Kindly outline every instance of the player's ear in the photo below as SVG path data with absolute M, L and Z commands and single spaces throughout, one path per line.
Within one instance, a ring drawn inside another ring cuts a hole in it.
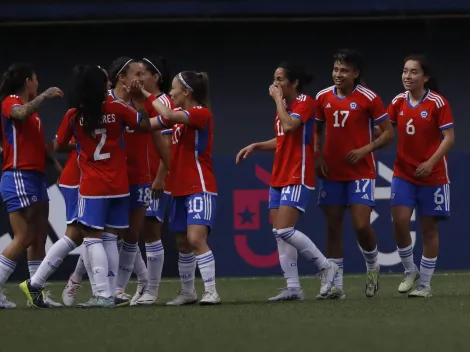
M 296 90 L 299 86 L 299 81 L 300 80 L 296 79 L 293 84 L 294 88 L 296 88 Z
M 425 76 L 422 78 L 424 78 L 424 82 L 426 85 L 429 81 L 430 77 L 429 76 Z
M 355 73 L 354 79 L 357 79 L 360 75 L 361 72 L 358 70 L 356 70 Z

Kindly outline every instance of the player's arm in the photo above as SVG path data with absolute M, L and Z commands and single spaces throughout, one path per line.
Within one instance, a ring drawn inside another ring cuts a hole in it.
M 282 98 L 275 98 L 276 106 L 278 115 L 282 128 L 285 133 L 290 133 L 295 131 L 302 123 L 301 117 L 298 113 L 293 113 L 289 114 L 284 106 Z
M 54 168 L 59 175 L 63 172 L 63 168 L 59 161 L 53 156 L 49 153 L 47 153 L 46 156 L 46 161 L 52 163 Z
M 173 125 L 177 123 L 188 124 L 188 116 L 184 111 L 180 110 L 173 110 L 164 104 L 157 98 L 153 95 L 144 89 L 142 89 L 142 93 L 149 101 L 155 109 L 160 115 L 157 119 L 159 120 L 153 122 L 152 129 L 162 129 L 169 128 Z M 161 127 L 157 126 L 160 125 Z
M 391 142 L 394 137 L 395 133 L 393 127 L 389 118 L 388 110 L 386 110 L 380 98 L 377 96 L 372 102 L 371 111 L 371 115 L 374 120 L 374 124 L 379 128 L 380 134 L 379 136 L 374 128 L 374 132 L 378 135 L 376 139 L 369 143 L 366 148 L 368 152 L 371 152 L 382 148 Z
M 447 154 L 454 144 L 455 139 L 454 130 L 454 123 L 453 118 L 450 107 L 447 101 L 445 101 L 443 106 L 439 108 L 438 122 L 439 128 L 442 134 L 443 138 L 437 150 L 429 160 L 433 165 L 440 160 Z
M 170 167 L 170 151 L 166 144 L 162 135 L 159 131 L 153 131 L 152 134 L 152 140 L 155 148 L 160 157 L 161 161 L 168 170 Z
M 76 115 L 76 109 L 70 109 L 65 115 L 62 121 L 58 131 L 53 142 L 52 150 L 55 152 L 63 152 L 70 151 L 69 145 L 71 140 L 73 136 L 73 127 L 74 119 Z
M 23 105 L 14 105 L 9 113 L 9 117 L 12 119 L 21 121 L 26 119 L 32 114 L 38 111 L 40 106 L 45 99 L 49 99 L 57 97 L 63 97 L 64 93 L 60 89 L 55 87 L 51 87 L 31 101 Z
M 276 138 L 273 138 L 273 139 L 262 142 L 257 142 L 249 145 L 245 147 L 239 151 L 236 157 L 236 164 L 238 164 L 241 160 L 245 159 L 256 150 L 263 151 L 275 151 L 277 142 Z

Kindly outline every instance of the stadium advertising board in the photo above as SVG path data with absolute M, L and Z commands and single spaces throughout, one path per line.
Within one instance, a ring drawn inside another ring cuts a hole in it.
M 256 276 L 281 274 L 275 240 L 272 234 L 268 214 L 268 186 L 272 161 L 269 157 L 255 157 L 245 160 L 242 165 L 236 167 L 233 157 L 214 157 L 214 164 L 219 188 L 217 204 L 216 222 L 209 243 L 216 257 L 218 276 Z M 451 209 L 451 219 L 442 223 L 440 227 L 440 243 L 441 247 L 437 270 L 462 270 L 470 268 L 466 260 L 470 243 L 467 224 L 470 189 L 467 184 L 469 154 L 456 152 L 450 155 L 451 192 L 452 196 Z M 378 175 L 376 185 L 376 206 L 370 218 L 378 238 L 379 260 L 383 272 L 396 272 L 402 271 L 392 232 L 391 212 L 389 202 L 394 155 L 389 153 L 380 153 L 378 160 Z M 317 195 L 316 190 L 312 195 L 307 213 L 300 220 L 298 228 L 309 236 L 323 250 L 325 246 L 325 223 L 322 212 L 316 205 Z M 63 199 L 51 175 L 49 189 L 50 203 L 50 235 L 47 242 L 47 248 L 65 233 L 65 207 Z M 349 217 L 348 215 L 345 224 L 344 243 L 345 271 L 351 273 L 363 272 L 365 268 L 364 261 L 358 247 Z M 6 213 L 2 213 L 0 225 L 0 252 L 11 240 L 11 232 Z M 171 255 L 173 243 L 172 235 L 166 232 L 164 238 L 167 258 L 164 265 L 172 267 L 171 275 L 176 274 L 176 255 Z M 415 246 L 415 260 L 418 264 L 421 254 L 421 242 L 418 218 L 412 217 L 412 235 Z M 82 249 L 77 248 L 54 277 L 54 279 L 66 279 L 76 262 L 76 256 Z M 303 274 L 315 274 L 313 265 L 299 258 L 299 271 Z
M 161 1 L 151 0 L 140 0 L 136 1 L 128 0 L 107 1 L 103 0 L 90 1 L 66 0 L 20 0 L 13 3 L 0 5 L 0 20 L 43 20 L 92 19 L 117 18 L 158 17 L 219 16 L 254 16 L 277 15 L 346 15 L 406 13 L 454 13 L 464 11 L 470 11 L 470 2 L 463 0 L 452 1 L 440 0 L 429 1 L 423 0 L 408 1 L 404 0 L 363 0 L 359 1 L 341 0 L 331 1 L 309 0 L 299 0 L 295 2 L 288 2 L 280 0 L 231 0 L 165 0 Z

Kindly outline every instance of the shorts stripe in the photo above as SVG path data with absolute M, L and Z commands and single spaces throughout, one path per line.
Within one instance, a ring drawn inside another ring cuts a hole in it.
M 204 216 L 204 220 L 210 220 L 212 215 L 212 198 L 209 194 L 205 193 L 204 192 L 203 198 L 204 196 L 204 209 L 205 207 Z
M 21 172 L 21 171 L 14 170 L 13 173 L 15 185 L 16 192 L 20 202 L 22 208 L 28 207 L 30 205 L 29 200 L 26 193 L 23 178 Z

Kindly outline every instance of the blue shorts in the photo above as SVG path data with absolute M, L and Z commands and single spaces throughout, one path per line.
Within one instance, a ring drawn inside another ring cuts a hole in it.
M 320 180 L 318 203 L 320 205 L 338 205 L 347 206 L 357 204 L 364 204 L 372 207 L 375 206 L 375 199 L 374 195 L 375 189 L 375 179 L 359 179 L 361 180 L 345 181 L 338 181 Z
M 301 211 L 305 212 L 310 198 L 311 190 L 303 185 L 290 185 L 282 187 L 270 187 L 269 192 L 269 209 L 279 209 L 280 205 L 296 208 Z
M 424 186 L 416 185 L 406 180 L 393 176 L 391 188 L 391 206 L 403 206 L 414 209 L 416 207 L 420 216 L 450 217 L 450 188 L 449 184 L 434 186 Z
M 78 222 L 92 228 L 102 230 L 106 227 L 117 228 L 129 228 L 129 196 L 114 198 L 84 198 L 79 195 L 78 214 Z
M 134 209 L 138 207 L 143 207 L 147 208 L 151 199 L 151 195 L 150 186 L 149 184 L 144 184 L 140 185 L 130 185 L 130 202 L 129 207 L 130 205 L 130 210 Z
M 163 222 L 165 216 L 167 204 L 172 194 L 164 192 L 160 198 L 156 199 L 151 199 L 146 214 L 147 217 L 156 217 L 156 218 L 159 222 Z
M 35 203 L 49 201 L 47 190 L 46 178 L 44 174 L 36 171 L 7 170 L 2 173 L 0 189 L 1 195 L 9 213 L 25 208 L 26 208 Z
M 170 204 L 170 211 L 169 218 L 170 226 L 170 231 L 175 232 L 186 232 L 189 225 L 204 225 L 208 226 L 210 231 L 213 225 L 215 219 L 216 205 L 216 195 L 205 193 L 198 193 L 191 195 L 185 196 L 171 197 Z
M 69 187 L 59 186 L 61 192 L 64 198 L 65 203 L 66 207 L 66 221 L 68 225 L 78 220 L 78 193 L 79 187 L 73 187 L 75 188 Z

